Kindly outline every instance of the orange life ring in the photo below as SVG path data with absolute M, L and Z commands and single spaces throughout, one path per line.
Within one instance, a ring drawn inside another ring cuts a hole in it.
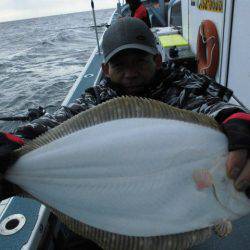
M 218 33 L 215 25 L 212 21 L 208 20 L 203 20 L 199 28 L 198 38 L 197 41 L 197 51 L 198 69 L 198 73 L 207 75 L 212 78 L 215 78 L 217 72 L 219 61 L 219 44 Z

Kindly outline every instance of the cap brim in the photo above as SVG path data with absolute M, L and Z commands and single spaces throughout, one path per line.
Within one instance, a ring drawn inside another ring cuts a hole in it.
M 107 63 L 113 56 L 122 51 L 128 49 L 136 49 L 144 51 L 149 53 L 150 54 L 155 55 L 159 53 L 159 51 L 155 48 L 139 44 L 127 44 L 122 46 L 121 46 L 117 48 L 114 50 L 104 58 L 105 63 Z

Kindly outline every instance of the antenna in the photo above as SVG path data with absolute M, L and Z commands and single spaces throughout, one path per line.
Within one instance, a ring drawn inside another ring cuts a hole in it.
M 96 19 L 94 6 L 94 2 L 95 1 L 91 0 L 92 13 L 93 13 L 94 24 L 96 36 L 97 43 L 98 49 L 98 53 L 101 54 L 99 41 L 97 29 Z

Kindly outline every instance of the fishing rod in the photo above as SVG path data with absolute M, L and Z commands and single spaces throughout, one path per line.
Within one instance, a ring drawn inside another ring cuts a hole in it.
M 97 29 L 96 19 L 94 6 L 94 2 L 95 1 L 91 0 L 91 4 L 93 16 L 95 28 L 96 37 L 98 49 L 98 53 L 101 54 L 99 41 Z
M 23 116 L 14 116 L 4 117 L 0 117 L 0 121 L 22 121 L 20 122 L 32 121 L 39 118 L 45 114 L 46 112 L 46 108 L 51 107 L 55 107 L 54 105 L 50 105 L 45 108 L 44 108 L 40 106 L 37 108 L 28 109 L 27 115 Z
M 96 27 L 101 28 L 106 27 L 107 29 L 110 25 L 107 23 L 103 23 L 96 26 L 94 25 L 88 26 L 91 28 L 95 28 Z

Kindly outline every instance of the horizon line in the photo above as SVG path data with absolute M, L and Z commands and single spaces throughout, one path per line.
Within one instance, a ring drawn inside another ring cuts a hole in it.
M 12 22 L 19 21 L 30 20 L 28 19 L 44 18 L 54 16 L 64 15 L 73 14 L 81 13 L 86 12 L 90 12 L 93 10 L 89 9 L 91 10 L 85 10 L 73 12 L 64 13 L 56 14 L 47 15 L 43 16 L 39 16 L 26 18 L 15 19 L 11 20 L 3 21 L 0 20 L 0 24 L 3 23 Z M 109 8 L 95 9 L 95 11 L 106 10 L 111 9 L 115 9 L 115 7 L 113 8 Z

